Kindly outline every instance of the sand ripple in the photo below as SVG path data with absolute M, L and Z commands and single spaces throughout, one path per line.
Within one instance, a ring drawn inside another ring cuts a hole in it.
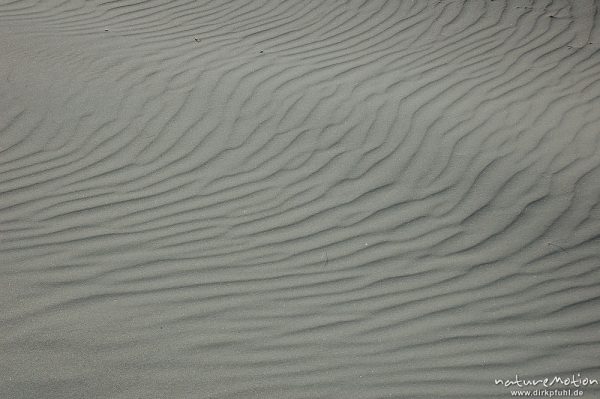
M 580 373 L 600 379 L 600 5 L 593 1 L 214 0 L 170 0 L 0 0 L 0 346 L 0 398 L 498 398 L 510 396 L 507 389 L 493 385 L 494 378 Z M 586 389 L 586 397 L 600 397 L 599 387 Z

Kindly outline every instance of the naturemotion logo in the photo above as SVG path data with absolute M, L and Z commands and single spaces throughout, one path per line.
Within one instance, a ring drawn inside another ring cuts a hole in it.
M 596 378 L 582 377 L 580 373 L 565 377 L 558 376 L 537 378 L 523 378 L 516 374 L 514 378 L 504 379 L 494 379 L 495 385 L 499 385 L 510 389 L 510 396 L 547 397 L 580 397 L 584 395 L 582 388 L 600 384 Z
M 547 377 L 536 379 L 520 378 L 517 373 L 513 379 L 494 379 L 495 385 L 501 385 L 505 387 L 515 387 L 542 386 L 547 388 L 557 385 L 567 387 L 574 387 L 576 388 L 594 385 L 598 385 L 598 380 L 592 378 L 582 377 L 578 372 L 577 376 L 573 375 L 564 378 L 559 376 Z

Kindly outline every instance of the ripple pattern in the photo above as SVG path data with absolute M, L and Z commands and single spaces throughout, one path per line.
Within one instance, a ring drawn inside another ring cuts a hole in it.
M 494 385 L 494 378 L 582 374 L 600 380 L 600 7 L 597 0 L 0 0 L 0 358 L 0 398 L 501 398 L 510 396 L 509 389 Z M 600 386 L 586 388 L 586 397 L 600 397 Z

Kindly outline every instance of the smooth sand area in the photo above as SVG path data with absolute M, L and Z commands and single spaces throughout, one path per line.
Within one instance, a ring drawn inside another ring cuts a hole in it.
M 512 390 L 494 382 L 498 379 L 580 376 L 600 380 L 600 0 L 0 0 L 0 399 L 226 399 L 508 398 Z M 582 387 L 586 398 L 600 398 L 599 385 Z

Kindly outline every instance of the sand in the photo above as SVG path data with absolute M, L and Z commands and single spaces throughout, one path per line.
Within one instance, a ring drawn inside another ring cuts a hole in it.
M 442 0 L 431 1 L 377 0 L 1 0 L 0 13 L 0 398 L 146 398 L 507 398 L 511 389 L 495 383 L 496 379 L 579 375 L 600 380 L 600 1 Z M 585 398 L 600 398 L 599 386 L 584 387 Z

